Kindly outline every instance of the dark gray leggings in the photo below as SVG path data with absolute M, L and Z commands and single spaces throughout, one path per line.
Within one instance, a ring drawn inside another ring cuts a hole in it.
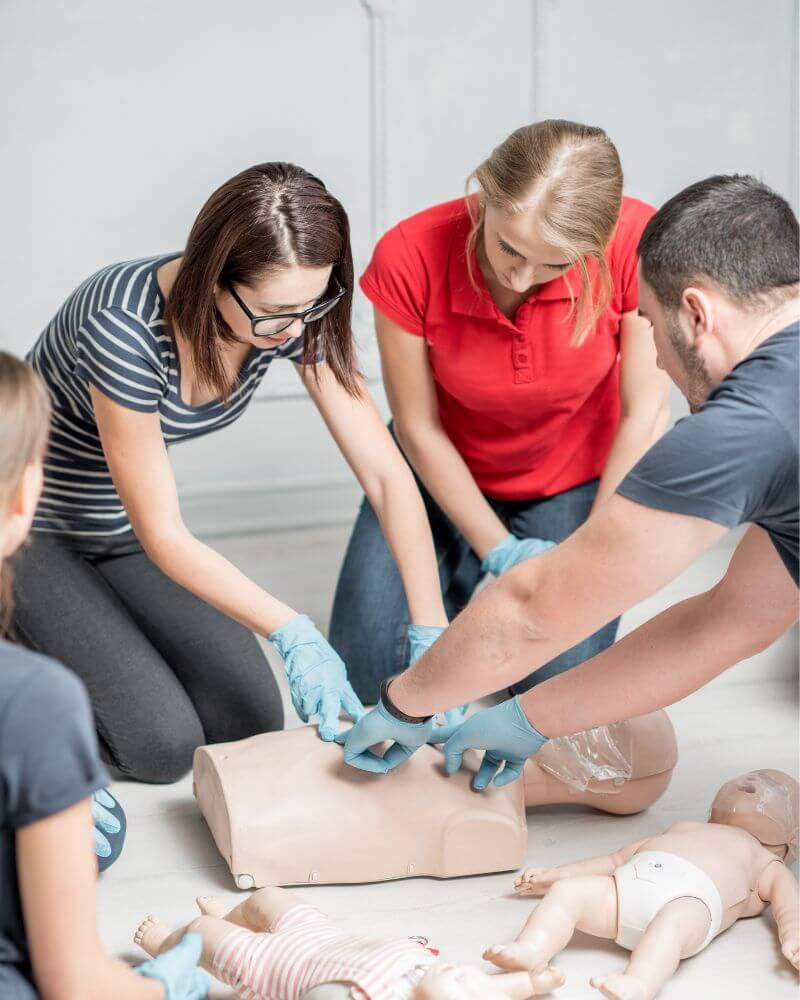
M 14 630 L 19 641 L 64 663 L 84 681 L 90 695 L 103 756 L 126 776 L 143 782 L 174 782 L 190 769 L 194 748 L 204 744 L 236 740 L 283 727 L 282 702 L 276 680 L 253 633 L 167 578 L 131 538 L 100 554 L 78 554 L 57 538 L 36 534 L 15 560 L 15 597 Z

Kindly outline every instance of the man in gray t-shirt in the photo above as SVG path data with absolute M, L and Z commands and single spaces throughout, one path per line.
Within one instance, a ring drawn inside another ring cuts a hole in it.
M 752 177 L 717 176 L 692 185 L 667 202 L 648 224 L 640 242 L 639 312 L 651 322 L 658 360 L 688 400 L 693 413 L 676 424 L 633 468 L 616 490 L 571 537 L 551 550 L 512 569 L 478 595 L 421 659 L 384 689 L 379 707 L 357 723 L 345 741 L 345 758 L 352 765 L 379 772 L 390 769 L 426 740 L 432 714 L 509 686 L 674 579 L 730 528 L 750 524 L 722 580 L 712 590 L 674 605 L 596 657 L 508 701 L 474 714 L 451 734 L 444 747 L 448 772 L 457 769 L 467 747 L 488 751 L 473 786 L 512 781 L 546 740 L 650 712 L 683 698 L 728 667 L 773 643 L 798 617 L 798 322 L 800 318 L 798 222 L 785 200 Z M 382 740 L 397 741 L 382 761 L 367 749 Z
M 795 322 L 767 338 L 717 385 L 694 414 L 678 422 L 629 473 L 616 492 L 649 507 L 702 518 L 730 529 L 749 522 L 765 529 L 796 585 L 798 581 L 798 467 L 800 407 L 798 347 L 800 326 Z

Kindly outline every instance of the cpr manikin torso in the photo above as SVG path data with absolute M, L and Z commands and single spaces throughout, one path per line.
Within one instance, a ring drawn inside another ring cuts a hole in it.
M 419 875 L 450 877 L 516 869 L 523 863 L 527 848 L 526 807 L 561 802 L 581 802 L 612 813 L 636 813 L 657 799 L 667 787 L 677 759 L 674 731 L 665 712 L 657 713 L 550 744 L 525 769 L 524 781 L 476 794 L 469 787 L 479 756 L 465 757 L 466 768 L 452 777 L 445 776 L 439 749 L 423 748 L 402 767 L 384 776 L 374 776 L 346 766 L 339 746 L 321 741 L 312 727 L 260 735 L 244 741 L 199 748 L 194 757 L 195 794 L 214 837 L 240 888 L 257 886 L 378 881 Z
M 575 929 L 612 939 L 633 952 L 626 973 L 591 980 L 605 996 L 617 1000 L 648 1000 L 655 996 L 683 958 L 691 957 L 740 918 L 760 915 L 772 902 L 784 954 L 797 968 L 799 955 L 797 882 L 783 863 L 797 852 L 798 782 L 782 772 L 763 770 L 729 781 L 716 795 L 708 822 L 680 822 L 661 834 L 627 846 L 616 853 L 550 869 L 529 869 L 515 884 L 521 894 L 545 895 L 514 944 L 490 947 L 484 956 L 505 970 L 542 969 L 568 943 Z

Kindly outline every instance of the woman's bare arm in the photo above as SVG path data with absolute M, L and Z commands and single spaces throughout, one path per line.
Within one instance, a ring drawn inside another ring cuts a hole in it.
M 105 955 L 98 935 L 96 919 L 96 861 L 89 832 L 92 824 L 90 803 L 87 799 L 59 813 L 21 828 L 16 834 L 17 868 L 24 920 L 36 986 L 43 1000 L 162 1000 L 165 991 L 159 982 L 138 975 L 123 963 L 112 960 Z
M 375 321 L 381 355 L 384 383 L 394 419 L 395 432 L 406 455 L 430 493 L 466 539 L 481 559 L 508 534 L 507 530 L 480 491 L 464 461 L 443 429 L 439 420 L 435 386 L 425 339 L 409 333 L 375 309 Z
M 205 601 L 260 635 L 267 636 L 297 615 L 294 610 L 259 587 L 216 551 L 193 536 L 182 520 L 174 476 L 167 454 L 157 413 L 142 413 L 126 409 L 108 398 L 92 385 L 90 391 L 100 437 L 111 474 L 134 531 L 146 553 L 166 575 Z
M 669 419 L 670 380 L 657 366 L 651 325 L 634 310 L 621 316 L 620 345 L 620 422 L 602 474 L 594 505 L 594 509 L 611 496 L 626 474 L 666 430 Z
M 339 385 L 328 367 L 324 365 L 318 367 L 318 378 L 309 370 L 299 369 L 300 376 L 338 446 L 363 488 L 378 518 L 402 579 L 413 624 L 446 627 L 448 622 L 442 599 L 438 570 L 431 531 L 424 505 L 411 471 L 387 430 L 365 386 L 360 399 L 353 398 Z

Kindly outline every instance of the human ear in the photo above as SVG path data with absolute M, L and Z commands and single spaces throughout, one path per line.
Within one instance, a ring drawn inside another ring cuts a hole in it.
M 708 295 L 704 290 L 691 286 L 684 289 L 681 298 L 681 308 L 688 321 L 688 327 L 692 341 L 692 346 L 695 350 L 699 350 L 704 340 L 713 333 L 715 316 L 713 305 Z

